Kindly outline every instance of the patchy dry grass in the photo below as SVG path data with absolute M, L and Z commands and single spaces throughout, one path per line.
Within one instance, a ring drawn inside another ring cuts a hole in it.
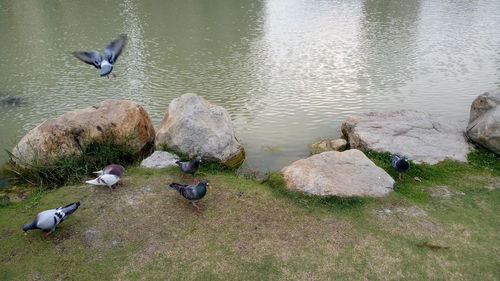
M 113 193 L 106 188 L 86 185 L 67 186 L 0 208 L 0 280 L 498 280 L 500 264 L 499 252 L 500 248 L 498 216 L 500 203 L 500 189 L 487 187 L 499 179 L 492 171 L 477 170 L 467 183 L 461 175 L 445 176 L 416 183 L 405 182 L 411 189 L 427 195 L 425 200 L 417 200 L 403 192 L 396 192 L 383 199 L 359 199 L 319 198 L 281 189 L 279 175 L 275 174 L 264 184 L 248 179 L 239 178 L 230 172 L 205 171 L 204 175 L 214 187 L 201 202 L 206 211 L 198 212 L 174 190 L 167 186 L 171 181 L 181 181 L 178 169 L 149 169 L 133 168 L 127 170 L 123 186 Z M 39 211 L 79 200 L 81 204 L 80 209 L 49 237 L 40 236 L 41 231 L 32 231 L 23 236 L 21 225 L 30 220 Z M 446 185 L 457 194 L 445 199 L 429 197 L 428 190 L 433 184 Z M 451 248 L 435 249 L 415 246 L 422 242 Z

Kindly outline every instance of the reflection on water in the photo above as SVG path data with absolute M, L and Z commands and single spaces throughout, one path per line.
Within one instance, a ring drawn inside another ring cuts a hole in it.
M 107 98 L 131 99 L 144 105 L 157 125 L 171 99 L 187 92 L 194 92 L 228 109 L 237 129 L 237 135 L 247 149 L 247 165 L 263 171 L 276 170 L 293 160 L 307 155 L 307 143 L 318 137 L 338 136 L 341 123 L 348 115 L 370 111 L 409 108 L 441 113 L 451 118 L 467 118 L 470 103 L 476 95 L 500 85 L 500 7 L 497 0 L 470 1 L 424 0 L 406 1 L 388 0 L 328 1 L 278 0 L 256 1 L 239 0 L 111 1 L 28 1 L 1 0 L 0 8 L 0 99 L 9 96 L 21 97 L 27 101 L 19 106 L 0 105 L 0 147 L 10 149 L 21 136 L 45 119 L 57 116 L 71 109 L 86 107 Z M 119 76 L 115 79 L 100 78 L 95 69 L 78 61 L 70 54 L 74 50 L 101 49 L 120 33 L 126 33 L 130 39 L 114 70 Z

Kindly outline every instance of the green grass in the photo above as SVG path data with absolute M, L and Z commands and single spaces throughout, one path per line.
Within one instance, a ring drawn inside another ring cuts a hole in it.
M 437 185 L 452 185 L 459 189 L 464 190 L 469 189 L 470 185 L 465 183 L 471 182 L 473 186 L 481 185 L 485 175 L 500 176 L 500 158 L 494 154 L 483 150 L 476 150 L 467 155 L 471 164 L 448 160 L 445 160 L 435 165 L 421 164 L 416 164 L 410 160 L 410 168 L 408 172 L 404 173 L 401 180 L 398 177 L 398 172 L 393 169 L 391 165 L 391 153 L 380 153 L 369 151 L 364 153 L 377 165 L 382 168 L 396 180 L 394 187 L 395 191 L 416 202 L 425 202 L 429 200 L 429 194 L 422 189 L 421 187 Z
M 167 186 L 172 182 L 184 182 L 177 167 L 161 169 L 128 168 L 123 179 L 124 183 L 115 193 L 106 188 L 79 184 L 48 191 L 41 189 L 27 200 L 0 207 L 0 280 L 498 280 L 500 264 L 498 253 L 500 249 L 498 215 L 500 211 L 500 177 L 494 169 L 498 160 L 479 152 L 471 164 L 445 161 L 435 166 L 413 164 L 402 180 L 396 179 L 396 191 L 384 198 L 359 198 L 345 199 L 332 196 L 318 197 L 287 190 L 282 176 L 272 172 L 264 183 L 236 176 L 233 171 L 208 170 L 198 177 L 209 180 L 214 187 L 201 202 L 206 211 L 198 212 L 174 190 Z M 22 235 L 21 225 L 33 219 L 36 212 L 80 200 L 81 207 L 49 237 L 42 237 L 39 230 Z M 388 154 L 368 153 L 369 157 L 397 177 L 387 164 Z M 454 195 L 450 198 L 431 197 L 431 192 L 437 186 L 446 186 Z M 450 248 L 437 250 L 416 245 L 424 242 Z M 91 241 L 85 234 L 88 230 L 99 231 L 100 235 Z

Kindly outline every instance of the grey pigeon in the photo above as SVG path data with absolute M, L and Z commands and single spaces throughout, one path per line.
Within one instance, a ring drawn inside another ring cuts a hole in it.
M 207 188 L 210 189 L 212 188 L 210 184 L 205 180 L 198 182 L 198 184 L 194 185 L 186 185 L 175 183 L 171 183 L 169 186 L 175 189 L 185 198 L 190 201 L 191 201 L 192 205 L 198 210 L 204 210 L 198 205 L 198 201 L 202 199 L 205 195 L 207 191 Z
M 48 210 L 38 213 L 36 217 L 32 222 L 24 224 L 22 228 L 25 232 L 32 229 L 41 229 L 47 232 L 43 235 L 47 236 L 54 232 L 57 225 L 69 217 L 72 213 L 76 211 L 80 205 L 80 202 L 76 202 L 64 206 L 53 209 Z
M 405 155 L 402 157 L 396 154 L 392 155 L 392 167 L 399 172 L 399 177 L 401 180 L 401 173 L 407 172 L 408 171 L 410 167 L 410 163 L 408 161 L 408 156 Z
M 123 174 L 125 169 L 123 166 L 116 164 L 112 164 L 103 168 L 102 170 L 94 172 L 95 173 L 99 175 L 108 174 L 114 175 L 118 177 L 121 177 Z
M 90 51 L 85 51 L 73 52 L 73 55 L 82 61 L 95 67 L 100 70 L 100 76 L 108 76 L 112 72 L 113 66 L 117 59 L 121 53 L 127 41 L 127 37 L 124 33 L 110 43 L 104 50 L 104 55 L 102 55 L 97 51 L 94 50 Z
M 192 174 L 194 180 L 194 176 L 197 171 L 199 167 L 199 165 L 202 161 L 201 157 L 199 156 L 196 157 L 191 160 L 192 161 L 186 162 L 176 161 L 176 164 L 179 166 L 183 173 Z

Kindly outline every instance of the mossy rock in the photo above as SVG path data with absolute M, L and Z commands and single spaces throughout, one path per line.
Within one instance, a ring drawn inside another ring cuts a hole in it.
M 309 145 L 309 148 L 311 155 L 316 154 L 317 154 L 328 151 L 343 151 L 345 150 L 347 145 L 347 141 L 346 140 L 341 138 L 335 139 L 323 139 L 323 138 L 315 141 Z
M 231 169 L 236 169 L 242 165 L 246 157 L 246 153 L 243 147 L 242 147 L 239 153 L 230 158 L 224 162 L 222 163 L 226 166 Z

